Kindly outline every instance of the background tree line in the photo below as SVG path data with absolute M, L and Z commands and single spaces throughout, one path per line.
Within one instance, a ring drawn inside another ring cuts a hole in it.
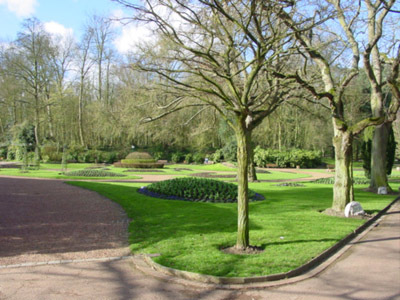
M 226 123 L 212 108 L 206 107 L 200 110 L 196 107 L 182 110 L 151 123 L 142 122 L 145 116 L 149 116 L 155 111 L 162 113 L 173 96 L 162 93 L 154 87 L 160 79 L 127 67 L 131 61 L 131 57 L 118 54 L 112 44 L 114 34 L 108 20 L 96 16 L 89 20 L 80 42 L 71 37 L 51 35 L 45 31 L 41 22 L 36 19 L 26 19 L 16 40 L 2 45 L 0 61 L 0 129 L 2 150 L 16 142 L 12 132 L 22 125 L 34 127 L 35 140 L 40 147 L 51 146 L 58 151 L 62 150 L 63 145 L 84 149 L 106 149 L 125 150 L 130 148 L 132 144 L 161 152 L 167 148 L 171 151 L 186 151 L 210 153 L 234 141 L 234 134 Z M 279 150 L 292 148 L 323 151 L 326 156 L 331 156 L 333 152 L 331 143 L 332 133 L 331 126 L 323 107 L 294 99 L 278 109 L 255 130 L 253 140 L 256 145 Z M 361 119 L 368 113 L 369 107 L 365 95 L 369 88 L 367 82 L 360 80 L 349 89 L 350 116 L 355 119 Z

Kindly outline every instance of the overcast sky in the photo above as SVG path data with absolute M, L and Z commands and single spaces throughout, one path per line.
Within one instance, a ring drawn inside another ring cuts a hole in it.
M 46 30 L 52 33 L 71 34 L 79 39 L 85 22 L 94 14 L 105 16 L 126 16 L 126 12 L 123 11 L 121 6 L 110 0 L 0 0 L 0 40 L 3 42 L 8 42 L 15 39 L 18 31 L 20 31 L 22 22 L 25 18 L 35 17 L 44 23 Z M 138 28 L 133 25 L 127 26 L 123 26 L 116 24 L 117 36 L 115 40 L 115 46 L 120 53 L 125 53 L 130 50 L 134 42 L 143 39 L 146 33 L 144 28 Z

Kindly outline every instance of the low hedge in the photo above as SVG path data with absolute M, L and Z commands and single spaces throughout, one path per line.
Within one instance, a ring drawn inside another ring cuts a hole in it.
M 254 150 L 254 163 L 259 167 L 265 167 L 270 164 L 275 164 L 279 167 L 294 167 L 299 166 L 308 168 L 320 166 L 322 163 L 322 153 L 319 151 L 303 150 L 297 149 L 282 151 L 271 149 L 263 149 L 258 146 Z
M 125 164 L 129 164 L 144 163 L 153 163 L 157 162 L 153 159 L 123 159 L 122 158 L 121 163 Z
M 154 169 L 163 168 L 165 164 L 157 162 L 151 163 L 127 163 L 117 162 L 113 164 L 115 166 L 113 167 L 126 168 L 139 168 L 150 169 Z

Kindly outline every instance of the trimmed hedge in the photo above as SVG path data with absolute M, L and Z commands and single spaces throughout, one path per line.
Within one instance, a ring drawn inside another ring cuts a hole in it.
M 237 185 L 216 180 L 199 178 L 174 178 L 176 179 L 167 180 L 151 184 L 138 190 L 141 193 L 149 196 L 173 200 L 180 200 L 196 202 L 219 202 L 228 203 L 237 202 L 238 189 Z M 249 190 L 249 195 L 250 201 L 257 201 L 266 199 L 263 196 L 253 191 Z
M 155 161 L 149 153 L 145 152 L 133 152 L 129 154 L 128 153 L 127 157 L 119 162 L 115 163 L 114 164 L 115 167 L 128 168 L 141 168 L 148 169 L 163 168 L 165 164 L 161 163 Z
M 152 169 L 163 168 L 165 164 L 157 162 L 151 163 L 131 163 L 127 164 L 125 163 L 117 162 L 113 164 L 115 166 L 113 167 L 126 168 L 137 168 Z
M 122 159 L 121 162 L 123 164 L 128 164 L 145 163 L 153 163 L 157 162 L 153 159 Z
M 316 167 L 322 164 L 322 153 L 318 151 L 305 150 L 295 149 L 287 151 L 282 151 L 270 149 L 263 149 L 258 146 L 254 150 L 254 163 L 259 167 L 265 167 L 269 164 L 275 164 L 279 167 L 294 167 L 298 166 L 307 168 Z
M 123 174 L 120 174 L 104 170 L 92 169 L 86 169 L 82 170 L 72 171 L 64 173 L 65 176 L 73 176 L 92 177 L 124 177 L 127 175 Z

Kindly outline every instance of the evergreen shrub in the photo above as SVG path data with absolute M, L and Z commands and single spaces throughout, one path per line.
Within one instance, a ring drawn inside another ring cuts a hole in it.
M 296 149 L 291 150 L 287 151 L 282 151 L 271 149 L 263 149 L 258 146 L 254 150 L 254 163 L 259 167 L 264 167 L 268 164 L 275 164 L 279 167 L 294 167 L 298 166 L 308 168 L 320 166 L 322 162 L 322 155 L 321 151 L 316 151 Z
M 122 159 L 120 162 L 114 163 L 115 168 L 116 167 L 129 168 L 144 168 L 148 169 L 155 168 L 163 168 L 165 164 L 157 162 L 156 160 L 152 158 L 150 154 L 145 152 L 132 152 L 125 158 L 127 159 Z
M 154 183 L 140 189 L 139 192 L 149 196 L 174 200 L 181 200 L 197 202 L 219 202 L 228 203 L 237 202 L 238 189 L 237 185 L 216 180 L 200 178 L 188 178 L 177 178 Z M 264 200 L 263 196 L 254 192 L 254 191 L 249 190 L 249 195 L 250 201 Z
M 105 170 L 91 169 L 86 169 L 82 170 L 72 171 L 64 173 L 64 175 L 69 176 L 73 176 L 92 177 L 122 177 L 126 176 L 125 174 L 121 174 L 107 171 Z

